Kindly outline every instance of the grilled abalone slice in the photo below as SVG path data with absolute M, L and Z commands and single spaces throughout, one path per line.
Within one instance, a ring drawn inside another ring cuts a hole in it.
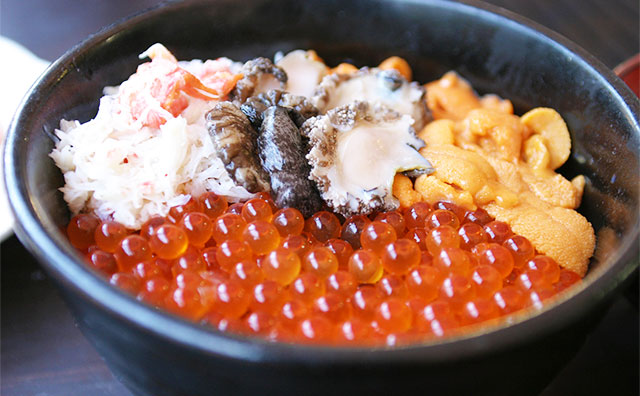
M 238 105 L 244 103 L 246 99 L 254 95 L 274 89 L 284 89 L 287 82 L 287 74 L 283 69 L 273 64 L 269 59 L 260 57 L 247 61 L 238 72 L 243 74 L 243 78 L 238 81 L 230 96 Z
M 290 52 L 276 62 L 276 65 L 284 69 L 287 74 L 288 78 L 286 86 L 286 90 L 292 94 L 301 96 L 310 97 L 312 96 L 316 87 L 327 73 L 329 69 L 321 60 L 314 51 L 295 50 Z
M 260 134 L 257 141 L 259 154 L 263 168 L 269 173 L 271 184 L 271 194 L 278 207 L 295 207 L 307 218 L 322 208 L 323 202 L 315 185 L 309 178 L 310 167 L 304 156 L 307 151 L 298 128 L 289 116 L 288 110 L 279 106 L 271 106 L 263 112 L 263 120 L 260 130 Z
M 425 100 L 425 89 L 416 82 L 408 82 L 397 70 L 384 70 L 364 67 L 357 72 L 349 74 L 333 74 L 324 78 L 317 88 L 312 98 L 312 103 L 323 113 L 335 108 L 349 104 L 356 100 L 368 101 L 373 107 L 386 106 L 400 113 L 411 116 L 414 121 L 413 127 L 419 132 L 430 119 Z
M 411 117 L 385 107 L 375 108 L 367 102 L 357 102 L 330 110 L 325 115 L 311 118 L 303 125 L 301 132 L 310 139 L 311 149 L 307 156 L 312 168 L 310 176 L 317 184 L 323 199 L 333 210 L 346 216 L 398 209 L 399 202 L 392 194 L 392 184 L 396 173 L 412 170 L 421 170 L 427 173 L 433 172 L 432 166 L 417 150 L 424 146 L 424 142 L 415 136 Z
M 227 171 L 236 184 L 243 187 L 251 193 L 270 190 L 269 175 L 262 169 L 256 146 L 257 133 L 241 110 L 230 102 L 220 102 L 206 114 L 206 125 L 219 157 L 222 161 Z
M 286 108 L 297 127 L 299 127 L 309 118 L 319 114 L 318 110 L 306 97 L 295 95 L 279 90 L 270 90 L 270 91 L 253 96 L 247 99 L 240 108 L 255 128 L 259 129 L 263 119 L 262 115 L 266 109 L 272 106 L 278 106 Z

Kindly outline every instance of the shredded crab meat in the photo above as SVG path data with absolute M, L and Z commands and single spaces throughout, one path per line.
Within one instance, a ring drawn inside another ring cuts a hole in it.
M 101 218 L 115 220 L 132 229 L 136 229 L 151 216 L 168 214 L 169 207 L 182 204 L 208 190 L 226 196 L 231 202 L 249 199 L 254 196 L 230 178 L 217 154 L 205 125 L 204 114 L 221 101 L 227 99 L 241 75 L 237 73 L 241 65 L 226 58 L 207 60 L 178 61 L 166 48 L 159 44 L 151 47 L 140 56 L 152 60 L 139 66 L 136 72 L 118 86 L 106 87 L 95 118 L 85 123 L 62 120 L 56 134 L 60 140 L 50 155 L 64 174 L 65 184 L 61 191 L 73 214 L 91 211 Z
M 188 107 L 189 103 L 187 96 L 207 101 L 212 100 L 225 100 L 227 95 L 235 86 L 237 81 L 242 78 L 242 74 L 236 74 L 231 71 L 229 65 L 222 61 L 222 65 L 214 65 L 215 61 L 207 61 L 202 69 L 201 75 L 197 76 L 183 68 L 167 48 L 160 44 L 154 44 L 146 51 L 141 54 L 140 58 L 150 58 L 151 62 L 140 64 L 135 74 L 130 77 L 130 84 L 123 84 L 119 94 L 119 100 L 126 103 L 131 108 L 131 116 L 134 121 L 140 120 L 143 126 L 157 128 L 171 118 L 179 115 Z

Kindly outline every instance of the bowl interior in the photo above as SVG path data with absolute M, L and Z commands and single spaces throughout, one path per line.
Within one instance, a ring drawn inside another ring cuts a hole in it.
M 593 224 L 599 239 L 596 255 L 584 287 L 588 289 L 600 280 L 598 296 L 586 295 L 582 302 L 596 300 L 619 284 L 637 266 L 639 153 L 638 101 L 614 74 L 574 45 L 544 29 L 542 34 L 521 18 L 515 20 L 464 4 L 436 1 L 425 2 L 368 0 L 340 1 L 250 0 L 239 6 L 235 0 L 199 1 L 170 4 L 95 35 L 57 61 L 39 81 L 22 107 L 8 138 L 5 169 L 10 201 L 16 213 L 20 237 L 62 282 L 72 286 L 71 275 L 85 271 L 98 282 L 104 282 L 79 263 L 78 257 L 60 230 L 68 222 L 69 213 L 58 189 L 63 185 L 62 175 L 48 156 L 53 146 L 53 132 L 62 118 L 86 121 L 94 117 L 103 86 L 119 84 L 135 71 L 139 63 L 138 54 L 157 41 L 163 43 L 180 59 L 227 57 L 242 61 L 258 56 L 272 57 L 277 52 L 300 48 L 315 49 L 330 66 L 346 60 L 359 66 L 375 65 L 390 55 L 404 56 L 413 68 L 415 79 L 423 83 L 436 79 L 449 70 L 455 70 L 468 80 L 479 93 L 494 93 L 512 100 L 518 114 L 537 106 L 551 107 L 559 111 L 568 124 L 573 140 L 572 157 L 559 171 L 569 178 L 582 173 L 588 180 L 580 210 Z

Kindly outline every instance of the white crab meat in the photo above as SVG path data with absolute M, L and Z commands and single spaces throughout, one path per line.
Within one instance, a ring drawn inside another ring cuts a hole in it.
M 289 53 L 277 61 L 276 65 L 285 70 L 288 78 L 286 85 L 286 90 L 291 94 L 308 97 L 312 96 L 317 86 L 328 72 L 328 68 L 324 63 L 316 60 L 311 51 L 296 50 Z
M 434 171 L 430 164 L 417 150 L 424 146 L 424 142 L 416 137 L 412 125 L 413 121 L 410 116 L 400 114 L 388 108 L 374 110 L 367 102 L 356 102 L 329 111 L 326 115 L 309 119 L 302 127 L 302 133 L 310 139 L 311 149 L 307 157 L 312 167 L 310 178 L 316 182 L 323 198 L 333 210 L 344 215 L 362 214 L 380 210 L 393 210 L 398 208 L 399 204 L 391 192 L 395 173 L 411 170 L 421 170 L 424 174 Z
M 411 116 L 415 122 L 413 126 L 417 130 L 421 130 L 429 118 L 425 100 L 425 88 L 415 82 L 408 82 L 395 70 L 383 70 L 375 68 L 371 69 L 365 67 L 352 74 L 335 74 L 325 77 L 316 90 L 312 100 L 313 104 L 323 113 L 335 108 L 357 101 L 366 101 L 375 107 L 380 106 L 386 106 L 400 113 Z

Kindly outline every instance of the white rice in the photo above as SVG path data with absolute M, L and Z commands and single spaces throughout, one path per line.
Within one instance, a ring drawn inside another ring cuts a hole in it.
M 143 96 L 148 105 L 137 121 L 131 117 L 131 107 L 121 98 L 130 92 L 139 93 L 145 77 L 137 73 L 118 87 L 105 88 L 105 96 L 101 98 L 98 113 L 94 119 L 82 124 L 77 121 L 62 120 L 56 134 L 60 140 L 50 155 L 64 174 L 65 184 L 61 189 L 72 213 L 93 212 L 102 219 L 113 219 L 132 229 L 137 229 L 150 217 L 156 215 L 166 216 L 170 207 L 186 203 L 191 196 L 198 196 L 207 190 L 226 196 L 233 201 L 248 199 L 254 196 L 243 188 L 235 185 L 217 156 L 205 125 L 204 115 L 217 102 L 188 97 L 189 105 L 177 118 L 160 107 L 160 103 L 148 94 Z M 149 110 L 154 110 L 168 120 L 158 128 L 143 126 L 141 121 Z M 180 66 L 197 75 L 204 62 L 195 60 L 190 62 L 179 62 Z

